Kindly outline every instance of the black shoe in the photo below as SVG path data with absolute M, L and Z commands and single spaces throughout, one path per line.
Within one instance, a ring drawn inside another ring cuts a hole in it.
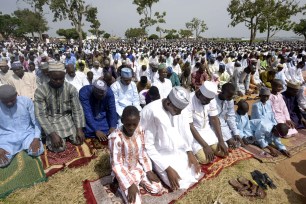
M 256 170 L 252 172 L 251 173 L 253 180 L 255 180 L 259 187 L 260 186 L 262 189 L 267 190 L 267 186 L 265 184 L 265 180 L 266 180 L 264 176 L 260 171 Z
M 266 182 L 265 183 L 272 189 L 276 189 L 277 188 L 275 184 L 274 184 L 272 180 L 267 174 L 267 173 L 262 174 L 264 175 Z

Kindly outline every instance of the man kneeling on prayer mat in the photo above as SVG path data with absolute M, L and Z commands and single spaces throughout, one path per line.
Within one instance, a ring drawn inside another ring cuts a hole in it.
M 100 78 L 95 81 L 92 85 L 88 85 L 81 88 L 79 94 L 79 98 L 83 108 L 86 121 L 86 127 L 84 128 L 84 132 L 86 137 L 98 137 L 99 140 L 103 141 L 107 141 L 107 136 L 114 131 L 117 126 L 117 116 L 114 95 L 110 87 L 108 87 L 105 81 Z
M 17 96 L 16 90 L 13 86 L 9 85 L 0 86 L 0 167 L 4 167 L 9 165 L 13 157 L 19 152 L 23 150 L 27 151 L 28 155 L 33 156 L 38 156 L 42 154 L 44 150 L 43 144 L 40 139 L 41 135 L 41 130 L 37 120 L 35 119 L 34 110 L 34 105 L 31 99 L 23 96 Z
M 285 145 L 283 144 L 282 143 L 280 138 L 281 138 L 285 137 L 288 133 L 289 127 L 284 123 L 279 123 L 276 125 L 274 125 L 270 123 L 265 120 L 256 120 L 257 122 L 252 123 L 252 128 L 254 132 L 254 137 L 255 135 L 257 145 L 263 149 L 266 148 L 270 151 L 270 155 L 274 157 L 277 157 L 278 155 L 274 147 L 274 146 L 283 154 L 288 157 L 291 157 L 291 154 L 286 149 Z
M 188 120 L 188 113 L 185 108 L 187 107 L 190 101 L 188 91 L 182 87 L 173 87 L 167 98 L 156 100 L 145 106 L 141 113 L 141 125 L 145 132 L 145 147 L 148 155 L 153 163 L 153 168 L 166 185 L 168 186 L 173 190 L 182 189 L 186 189 L 198 181 L 199 171 L 200 173 L 200 167 L 197 160 L 194 155 L 191 147 L 193 139 Z
M 85 121 L 82 107 L 78 97 L 78 91 L 74 86 L 65 81 L 65 74 L 66 72 L 64 64 L 59 62 L 49 63 L 49 73 L 50 81 L 39 86 L 36 91 L 34 97 L 35 113 L 36 117 L 44 131 L 46 138 L 46 144 L 49 150 L 55 152 L 61 152 L 65 150 L 66 146 L 66 139 L 69 139 L 73 145 L 81 145 L 85 139 L 83 131 L 83 127 L 85 127 Z
M 119 184 L 120 190 L 125 203 L 141 203 L 139 186 L 141 186 L 150 193 L 155 194 L 159 193 L 163 188 L 157 175 L 152 172 L 152 163 L 145 150 L 144 143 L 144 132 L 139 124 L 140 116 L 138 109 L 133 106 L 127 106 L 123 111 L 121 121 L 123 125 L 113 132 L 109 137 L 109 144 L 111 163 L 112 170 L 116 177 Z
M 193 146 L 192 144 L 193 151 L 198 160 L 202 164 L 206 164 L 214 161 L 214 155 L 221 157 L 225 157 L 228 153 L 228 149 L 223 139 L 219 121 L 218 116 L 218 112 L 216 104 L 216 100 L 214 99 L 217 94 L 217 85 L 213 82 L 209 81 L 205 81 L 203 85 L 197 90 L 190 95 L 191 100 L 187 107 L 188 113 L 189 111 L 190 127 L 191 131 L 194 137 Z

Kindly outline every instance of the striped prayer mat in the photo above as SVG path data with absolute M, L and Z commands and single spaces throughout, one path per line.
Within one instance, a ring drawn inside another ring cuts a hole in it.
M 250 153 L 240 148 L 230 152 L 229 156 L 223 159 L 217 157 L 213 164 L 206 165 L 202 165 L 202 169 L 203 175 L 199 180 L 199 182 L 195 184 L 188 189 L 182 190 L 178 190 L 174 192 L 169 192 L 168 188 L 164 188 L 164 191 L 162 195 L 153 195 L 144 190 L 145 189 L 140 188 L 142 203 L 154 203 L 163 204 L 174 203 L 179 200 L 183 197 L 190 191 L 202 182 L 202 181 L 216 177 L 222 170 L 222 169 L 233 165 L 237 162 L 244 160 L 249 159 L 253 157 Z M 88 204 L 96 204 L 109 203 L 118 204 L 123 202 L 118 192 L 114 192 L 114 191 L 110 186 L 111 180 L 111 176 L 107 176 L 100 179 L 92 181 L 87 180 L 83 181 L 84 195 L 86 199 Z
M 15 156 L 9 166 L 4 168 L 0 168 L 0 198 L 4 198 L 15 190 L 21 188 L 25 187 L 29 187 L 37 183 L 41 182 L 46 181 L 46 176 L 43 169 L 40 159 L 29 156 L 24 150 Z
M 97 157 L 96 156 L 95 154 L 96 150 L 91 148 L 90 147 L 85 141 L 81 146 L 75 146 L 70 143 L 71 142 L 66 142 L 66 149 L 64 152 L 56 153 L 49 151 L 45 146 L 45 151 L 43 155 L 41 155 L 41 158 L 44 170 L 47 176 L 47 177 L 51 176 L 61 170 L 65 168 L 65 167 L 72 168 L 83 166 L 89 163 L 92 159 Z

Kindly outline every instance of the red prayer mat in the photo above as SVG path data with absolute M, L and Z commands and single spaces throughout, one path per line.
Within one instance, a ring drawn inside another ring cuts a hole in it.
M 67 167 L 70 168 L 74 168 L 86 165 L 87 164 L 94 158 L 96 158 L 95 154 L 96 150 L 89 147 L 85 141 L 81 146 L 75 146 L 70 143 L 71 142 L 66 142 L 66 149 L 64 152 L 56 153 L 49 151 L 45 145 L 45 150 L 44 154 L 40 156 L 43 166 L 45 173 L 48 177 Z
M 248 159 L 253 158 L 252 154 L 249 153 L 241 148 L 231 151 L 228 157 L 224 158 L 216 158 L 214 163 L 206 165 L 202 165 L 202 172 L 204 173 L 197 183 L 187 189 L 182 190 L 178 190 L 174 192 L 170 192 L 166 187 L 162 195 L 153 195 L 144 190 L 145 189 L 140 188 L 142 203 L 154 203 L 163 204 L 174 203 L 182 198 L 190 191 L 197 186 L 203 181 L 216 177 L 222 170 L 222 169 L 233 165 L 237 162 Z M 119 193 L 114 191 L 110 186 L 111 180 L 111 176 L 107 176 L 97 180 L 91 181 L 87 180 L 83 181 L 84 195 L 86 199 L 88 204 L 94 204 L 111 203 L 115 204 L 124 203 L 121 198 Z
M 298 130 L 298 135 L 297 133 L 294 137 L 288 138 L 282 138 L 281 140 L 282 142 L 286 147 L 292 156 L 300 152 L 305 149 L 306 149 L 306 129 L 301 129 L 303 130 Z M 278 155 L 278 157 L 274 157 L 269 154 L 269 150 L 267 149 L 262 149 L 254 145 L 249 145 L 243 148 L 249 152 L 249 153 L 253 154 L 254 158 L 255 158 L 261 162 L 266 163 L 275 163 L 279 161 L 281 161 L 287 158 L 287 157 L 282 154 L 281 152 L 277 151 Z

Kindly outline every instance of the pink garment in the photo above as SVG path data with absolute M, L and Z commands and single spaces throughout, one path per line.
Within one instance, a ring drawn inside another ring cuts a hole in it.
M 278 124 L 279 123 L 286 123 L 287 120 L 291 120 L 289 112 L 284 100 L 282 94 L 278 93 L 276 95 L 272 94 L 270 95 L 270 99 L 275 118 Z M 292 128 L 294 129 L 289 129 L 288 134 L 288 136 L 298 133 L 296 129 Z

